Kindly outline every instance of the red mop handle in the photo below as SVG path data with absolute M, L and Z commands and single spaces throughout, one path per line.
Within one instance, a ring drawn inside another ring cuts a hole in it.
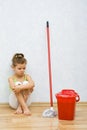
M 51 61 L 50 48 L 50 40 L 49 27 L 49 23 L 48 20 L 46 24 L 47 26 L 47 39 L 48 53 L 48 68 L 49 74 L 49 78 L 50 92 L 50 101 L 51 107 L 53 107 L 53 103 L 52 90 L 52 78 L 51 65 Z

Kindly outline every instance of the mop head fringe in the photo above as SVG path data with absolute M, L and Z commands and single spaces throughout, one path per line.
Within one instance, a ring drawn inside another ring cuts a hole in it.
M 53 109 L 49 108 L 51 109 L 47 109 L 43 112 L 42 116 L 45 117 L 49 117 L 47 118 L 51 117 L 51 118 L 56 116 L 57 114 L 57 112 Z

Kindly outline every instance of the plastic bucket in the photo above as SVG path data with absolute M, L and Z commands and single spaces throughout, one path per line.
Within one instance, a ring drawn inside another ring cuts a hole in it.
M 63 89 L 63 90 L 55 95 L 57 100 L 58 112 L 58 118 L 61 120 L 73 120 L 74 118 L 75 113 L 75 109 L 76 101 L 77 103 L 80 99 L 79 95 L 73 90 L 69 89 Z

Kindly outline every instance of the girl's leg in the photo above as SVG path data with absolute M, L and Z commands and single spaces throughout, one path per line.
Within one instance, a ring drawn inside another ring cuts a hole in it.
M 27 101 L 29 99 L 30 93 L 29 91 L 24 91 L 23 97 L 24 97 L 24 100 L 25 100 L 27 107 L 29 106 L 29 104 L 27 104 Z M 23 113 L 26 114 L 26 112 Z M 28 109 L 29 109 L 29 108 Z M 30 110 L 29 110 L 30 111 Z
M 10 107 L 14 109 L 17 109 L 18 105 L 18 102 L 16 96 L 14 92 L 10 92 L 12 93 L 9 95 L 9 102 L 8 102 Z
M 16 114 L 21 114 L 22 113 L 22 109 L 20 105 L 19 106 L 17 98 L 14 92 L 12 92 L 9 96 L 9 104 L 11 108 L 16 109 L 17 109 L 15 113 Z
M 21 105 L 19 103 L 17 110 L 13 113 L 18 114 L 22 114 L 23 112 Z
M 17 93 L 16 96 L 20 105 L 18 107 L 17 111 L 21 110 L 19 109 L 22 108 L 23 113 L 26 115 L 31 115 L 31 113 L 26 104 L 26 102 L 21 92 L 19 93 Z

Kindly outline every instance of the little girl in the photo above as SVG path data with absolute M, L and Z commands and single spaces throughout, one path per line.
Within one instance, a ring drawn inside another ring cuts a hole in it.
M 16 104 L 17 104 L 16 107 L 16 112 L 14 113 L 18 114 L 22 114 L 22 113 L 26 115 L 31 115 L 31 113 L 28 107 L 29 104 L 27 104 L 27 100 L 29 99 L 29 96 L 32 92 L 34 87 L 34 83 L 31 77 L 27 74 L 25 74 L 26 67 L 27 61 L 24 56 L 25 55 L 21 53 L 17 53 L 13 56 L 12 61 L 12 68 L 14 72 L 14 74 L 10 77 L 9 77 L 8 81 L 11 89 L 12 91 L 12 92 L 9 97 L 9 105 L 11 106 L 11 102 L 10 100 L 13 100 L 13 103 Z

